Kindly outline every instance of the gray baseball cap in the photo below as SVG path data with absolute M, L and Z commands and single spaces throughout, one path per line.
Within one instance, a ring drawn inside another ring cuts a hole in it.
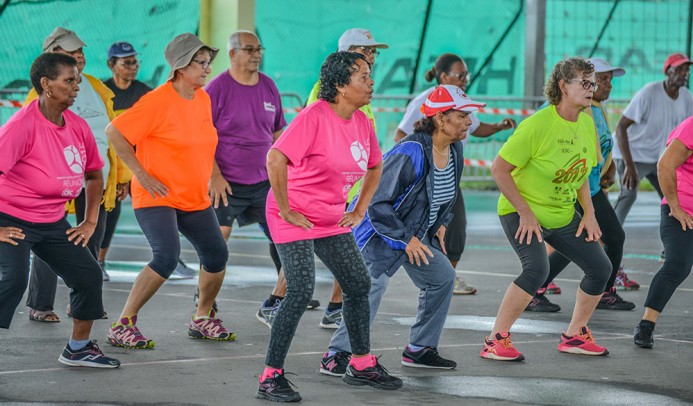
M 56 27 L 53 31 L 44 41 L 43 46 L 43 52 L 52 52 L 57 46 L 68 52 L 72 52 L 87 45 L 72 31 L 61 27 Z
M 378 48 L 388 48 L 388 44 L 377 42 L 368 29 L 357 28 L 346 30 L 339 39 L 338 44 L 338 51 L 348 51 L 351 46 L 364 46 Z
M 165 57 L 171 69 L 171 71 L 167 77 L 167 81 L 172 80 L 177 69 L 183 68 L 189 64 L 194 56 L 201 48 L 205 47 L 211 50 L 212 61 L 220 50 L 205 44 L 196 36 L 190 33 L 185 33 L 177 36 L 168 44 L 165 50 Z

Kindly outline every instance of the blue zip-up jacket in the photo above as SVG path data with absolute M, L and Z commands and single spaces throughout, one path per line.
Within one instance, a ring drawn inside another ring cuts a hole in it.
M 408 258 L 404 250 L 408 242 L 415 236 L 421 241 L 427 234 L 432 245 L 437 249 L 441 249 L 439 241 L 434 236 L 440 226 L 449 224 L 453 216 L 451 212 L 455 199 L 440 207 L 438 217 L 432 227 L 428 228 L 430 204 L 432 198 L 434 178 L 431 135 L 421 133 L 415 133 L 404 138 L 383 156 L 383 169 L 380 181 L 362 222 L 353 231 L 357 242 L 367 264 L 372 277 L 377 278 L 384 272 L 391 277 Z M 450 145 L 455 161 L 455 179 L 458 186 L 463 166 L 463 149 L 461 141 Z M 355 207 L 358 197 L 351 203 L 351 209 Z

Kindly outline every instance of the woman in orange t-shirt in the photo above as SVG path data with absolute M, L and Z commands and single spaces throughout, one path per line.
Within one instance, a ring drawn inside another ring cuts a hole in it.
M 135 215 L 153 251 L 153 259 L 141 272 L 135 282 L 123 310 L 108 332 L 108 340 L 113 345 L 132 348 L 154 348 L 154 340 L 146 339 L 136 326 L 137 315 L 142 306 L 151 298 L 176 268 L 180 253 L 179 230 L 197 250 L 202 265 L 199 277 L 200 296 L 196 312 L 189 325 L 189 337 L 219 340 L 233 340 L 236 336 L 223 327 L 213 308 L 213 302 L 223 282 L 228 252 L 208 196 L 208 182 L 211 176 L 218 135 L 212 123 L 211 101 L 202 88 L 210 72 L 210 64 L 219 50 L 208 46 L 191 34 L 180 34 L 167 45 L 165 55 L 171 69 L 167 82 L 142 97 L 135 105 L 112 121 L 106 131 L 115 149 L 135 175 L 132 181 L 131 190 Z

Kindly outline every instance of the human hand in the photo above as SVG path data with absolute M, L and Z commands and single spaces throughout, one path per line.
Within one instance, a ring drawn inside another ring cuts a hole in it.
M 17 246 L 18 244 L 17 240 L 21 240 L 25 239 L 25 235 L 23 233 L 22 229 L 15 227 L 0 227 L 0 242 L 4 242 L 13 245 Z
M 212 175 L 212 176 L 209 182 L 209 195 L 213 205 L 215 209 L 219 207 L 219 203 L 223 202 L 224 207 L 228 206 L 228 201 L 227 194 L 232 196 L 233 192 L 230 185 L 223 176 L 219 175 Z
M 68 236 L 68 241 L 74 242 L 74 245 L 81 245 L 85 248 L 89 240 L 93 234 L 96 227 L 96 224 L 85 220 L 77 226 L 69 229 L 65 232 Z
M 412 238 L 405 248 L 405 251 L 408 257 L 410 263 L 415 264 L 420 267 L 422 262 L 427 265 L 429 264 L 428 260 L 426 257 L 426 255 L 433 257 L 433 254 L 428 247 L 421 242 L 417 237 L 412 237 Z
M 292 210 L 288 210 L 288 212 L 284 213 L 280 212 L 280 217 L 285 221 L 291 224 L 302 228 L 306 230 L 312 229 L 313 225 L 304 215 L 298 212 Z
M 338 224 L 341 227 L 350 227 L 352 228 L 360 224 L 363 220 L 364 216 L 359 214 L 355 210 L 350 212 L 345 212 L 343 216 L 340 220 Z

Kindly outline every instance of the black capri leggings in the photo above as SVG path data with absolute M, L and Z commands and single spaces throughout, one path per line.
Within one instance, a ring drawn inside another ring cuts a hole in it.
M 169 207 L 159 206 L 135 209 L 135 216 L 152 249 L 153 259 L 148 265 L 155 272 L 164 278 L 168 279 L 177 266 L 181 249 L 178 231 L 189 240 L 197 252 L 204 270 L 211 273 L 221 272 L 225 269 L 228 258 L 228 249 L 220 230 L 216 215 L 211 206 L 204 210 L 187 212 Z
M 583 270 L 584 276 L 579 287 L 586 293 L 593 296 L 602 294 L 611 273 L 611 262 L 598 242 L 585 242 L 586 234 L 584 230 L 579 237 L 575 237 L 581 218 L 576 212 L 573 219 L 568 225 L 554 229 L 548 229 L 542 228 L 543 239 L 558 251 L 577 265 Z M 519 226 L 519 214 L 515 212 L 500 217 L 500 221 L 507 238 L 516 252 L 522 264 L 522 273 L 515 279 L 514 283 L 527 293 L 533 296 L 547 278 L 549 273 L 549 262 L 544 242 L 539 242 L 534 235 L 531 244 L 520 243 L 514 238 Z
M 683 231 L 680 222 L 673 217 L 669 216 L 670 210 L 669 205 L 661 205 L 660 236 L 665 250 L 665 262 L 652 280 L 645 303 L 645 307 L 650 308 L 661 313 L 679 285 L 688 277 L 693 266 L 693 230 Z
M 466 240 L 466 230 L 467 224 L 465 204 L 461 189 L 458 186 L 456 193 L 456 199 L 452 209 L 453 218 L 449 225 L 448 225 L 445 237 L 445 241 L 447 256 L 450 261 L 459 261 L 464 251 Z
M 8 243 L 0 242 L 0 328 L 8 328 L 18 305 L 26 289 L 29 275 L 29 259 L 31 251 L 48 265 L 65 283 L 70 289 L 70 302 L 72 315 L 78 320 L 95 320 L 103 317 L 102 292 L 102 277 L 101 270 L 96 260 L 86 248 L 68 241 L 67 230 L 72 227 L 65 218 L 53 223 L 33 223 L 0 213 L 0 227 L 14 226 L 21 229 L 25 235 L 25 240 L 17 240 L 17 247 Z

